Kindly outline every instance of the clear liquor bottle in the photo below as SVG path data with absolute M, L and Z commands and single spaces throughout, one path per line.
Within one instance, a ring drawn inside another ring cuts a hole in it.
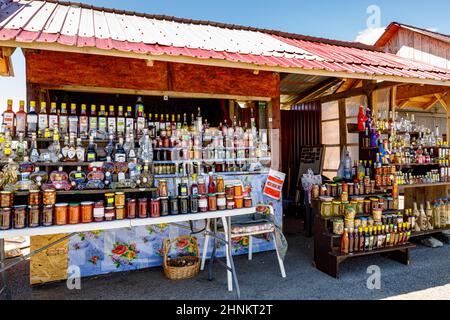
M 61 106 L 61 108 L 59 116 L 59 130 L 61 135 L 65 135 L 68 133 L 69 123 L 68 118 L 67 105 L 66 103 L 62 103 Z
M 85 148 L 84 148 L 82 144 L 82 140 L 81 138 L 77 138 L 77 145 L 76 149 L 77 159 L 78 162 L 85 162 L 86 156 Z
M 30 101 L 30 109 L 27 115 L 27 136 L 31 138 L 33 134 L 37 134 L 38 122 L 38 115 L 35 109 L 36 109 L 36 105 L 35 101 Z
M 25 135 L 26 134 L 27 114 L 25 111 L 25 101 L 21 100 L 19 103 L 19 110 L 16 114 L 16 132 L 18 135 L 21 134 Z
M 44 136 L 45 129 L 48 129 L 48 116 L 46 108 L 47 108 L 46 103 L 47 102 L 41 102 L 38 117 L 38 124 L 39 136 L 42 137 Z
M 78 135 L 78 123 L 77 108 L 76 104 L 72 103 L 71 106 L 70 111 L 70 115 L 68 119 L 69 121 L 69 135 L 73 134 L 74 135 Z
M 79 122 L 79 130 L 80 136 L 84 138 L 88 136 L 89 132 L 89 119 L 87 113 L 87 108 L 86 104 L 82 104 L 81 107 L 81 112 Z
M 3 114 L 3 123 L 10 132 L 12 136 L 13 135 L 15 134 L 15 126 L 14 128 L 15 122 L 15 114 L 13 111 L 13 100 L 9 99 L 7 101 L 7 107 Z

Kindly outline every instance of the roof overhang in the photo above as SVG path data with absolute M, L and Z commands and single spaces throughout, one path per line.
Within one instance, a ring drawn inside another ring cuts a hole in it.
M 405 77 L 390 75 L 378 75 L 362 73 L 334 71 L 288 67 L 264 65 L 259 65 L 251 63 L 229 61 L 229 60 L 210 58 L 207 59 L 188 56 L 162 54 L 156 55 L 122 51 L 114 49 L 104 50 L 94 47 L 85 47 L 69 46 L 56 43 L 32 42 L 28 43 L 11 40 L 1 41 L 2 47 L 29 49 L 88 54 L 111 56 L 154 61 L 160 61 L 192 64 L 245 69 L 275 72 L 329 77 L 358 79 L 365 80 L 388 81 L 403 83 L 424 84 L 446 86 L 450 87 L 450 81 L 428 79 L 424 78 Z

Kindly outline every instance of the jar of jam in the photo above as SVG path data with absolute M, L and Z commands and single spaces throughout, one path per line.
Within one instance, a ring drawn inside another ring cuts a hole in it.
M 27 207 L 26 205 L 16 205 L 18 206 L 14 206 L 14 229 L 22 229 L 26 227 Z
M 150 214 L 151 218 L 156 218 L 160 217 L 160 202 L 159 198 L 152 198 L 150 201 Z
M 105 210 L 104 214 L 105 218 L 105 221 L 113 221 L 115 216 L 115 207 L 106 207 Z
M 116 206 L 115 209 L 115 216 L 116 220 L 121 220 L 125 219 L 125 207 L 123 206 Z
M 234 193 L 235 197 L 239 197 L 242 196 L 243 188 L 242 190 L 242 185 L 240 184 L 236 184 L 234 187 Z
M 227 197 L 229 196 L 234 197 L 234 186 L 228 185 L 225 188 L 225 192 Z
M 226 199 L 227 206 L 227 210 L 231 210 L 235 208 L 235 205 L 234 196 L 227 196 Z
M 31 190 L 30 192 L 29 190 L 28 201 L 28 205 L 32 206 L 39 205 L 40 205 L 40 191 L 36 190 Z
M 199 209 L 199 197 L 197 196 L 191 196 L 189 199 L 189 205 L 190 213 L 198 213 Z
M 137 200 L 131 198 L 127 199 L 127 218 L 130 219 L 135 219 L 136 217 L 136 201 Z
M 91 223 L 93 220 L 93 202 L 82 202 L 81 205 L 81 210 L 82 214 L 81 215 L 82 219 L 82 223 Z M 73 210 L 76 210 L 74 207 Z M 75 203 L 74 206 L 76 206 Z M 69 209 L 72 210 L 72 208 Z M 69 215 L 71 215 L 70 212 Z
M 217 195 L 215 194 L 208 194 L 208 210 L 211 211 L 217 211 Z
M 39 226 L 40 220 L 40 206 L 38 205 L 28 206 L 28 225 L 30 228 L 34 228 Z
M 218 176 L 216 179 L 216 189 L 217 193 L 224 193 L 225 191 L 225 185 L 224 178 L 222 176 Z
M 160 216 L 165 216 L 169 215 L 169 198 L 167 197 L 163 197 L 161 198 L 160 199 Z
M 247 208 L 251 208 L 253 205 L 252 198 L 250 197 L 245 197 L 244 200 L 244 207 Z
M 162 179 L 158 181 L 158 192 L 160 197 L 168 197 L 168 190 L 167 181 L 163 179 Z
M 8 207 L 12 207 L 13 205 L 13 193 L 9 191 L 1 191 L 0 194 L 0 207 L 4 207 L 2 208 Z
M 69 224 L 79 224 L 80 222 L 80 211 L 82 211 L 82 210 L 79 203 L 70 203 L 68 207 L 68 216 Z M 92 212 L 91 215 L 92 217 Z
M 201 195 L 199 198 L 199 211 L 202 212 L 207 212 L 208 210 L 208 200 L 206 196 L 205 195 Z
M 185 214 L 189 213 L 189 198 L 186 196 L 180 196 L 179 198 L 180 206 L 179 210 L 180 214 Z
M 58 225 L 66 225 L 68 220 L 67 218 L 68 216 L 68 203 L 59 203 L 55 205 L 55 224 Z
M 114 207 L 115 201 L 115 194 L 113 193 L 107 193 L 105 194 L 106 206 L 109 207 Z
M 44 190 L 43 195 L 43 204 L 46 205 L 54 205 L 56 202 L 56 190 L 54 189 L 46 189 L 48 190 Z
M 125 196 L 124 192 L 116 192 L 115 195 L 115 205 L 118 206 L 125 206 Z
M 177 197 L 172 197 L 169 199 L 170 205 L 170 213 L 171 215 L 175 215 L 179 214 L 178 199 Z
M 235 196 L 234 198 L 235 204 L 235 208 L 238 209 L 242 209 L 243 207 L 243 196 Z
M 206 195 L 207 191 L 205 181 L 202 179 L 201 178 L 198 182 L 198 187 L 197 185 L 198 190 L 198 194 L 201 195 Z
M 218 193 L 217 196 L 217 209 L 220 210 L 226 210 L 226 200 L 225 193 Z
M 7 230 L 11 229 L 11 217 L 12 219 L 11 209 L 10 207 L 6 207 L 4 208 L 0 208 L 0 230 Z
M 99 201 L 94 204 L 93 213 L 94 221 L 96 222 L 100 222 L 104 221 L 105 217 L 105 212 L 104 203 L 103 201 Z
M 139 199 L 139 218 L 147 218 L 148 216 L 147 206 L 148 202 L 147 198 L 143 198 Z
M 42 222 L 43 226 L 52 226 L 53 224 L 53 217 L 54 205 L 45 205 L 43 209 L 43 211 Z

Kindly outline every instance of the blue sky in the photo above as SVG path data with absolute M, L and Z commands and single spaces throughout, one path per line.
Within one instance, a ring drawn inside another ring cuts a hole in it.
M 377 5 L 380 9 L 380 27 L 384 27 L 392 21 L 397 21 L 450 34 L 450 24 L 447 16 L 450 11 L 450 1 L 440 0 L 390 0 L 339 0 L 279 0 L 275 1 L 261 0 L 229 0 L 225 1 L 187 0 L 88 0 L 83 2 L 99 6 L 116 8 L 150 13 L 171 15 L 187 18 L 207 20 L 259 27 L 328 38 L 351 41 L 355 40 L 359 33 L 367 28 L 368 15 L 365 10 L 371 5 Z M 0 106 L 4 106 L 8 97 L 18 100 L 25 97 L 25 71 L 23 58 L 19 49 L 14 57 L 15 78 L 0 78 Z

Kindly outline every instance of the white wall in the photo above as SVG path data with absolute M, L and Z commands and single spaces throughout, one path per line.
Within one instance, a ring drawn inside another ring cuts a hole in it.
M 19 100 L 26 100 L 26 79 L 25 60 L 22 51 L 17 48 L 12 57 L 12 61 L 15 75 L 14 77 L 4 77 L 0 76 L 0 116 L 6 108 L 7 99 L 14 99 L 13 106 L 14 111 L 17 111 L 19 106 Z

